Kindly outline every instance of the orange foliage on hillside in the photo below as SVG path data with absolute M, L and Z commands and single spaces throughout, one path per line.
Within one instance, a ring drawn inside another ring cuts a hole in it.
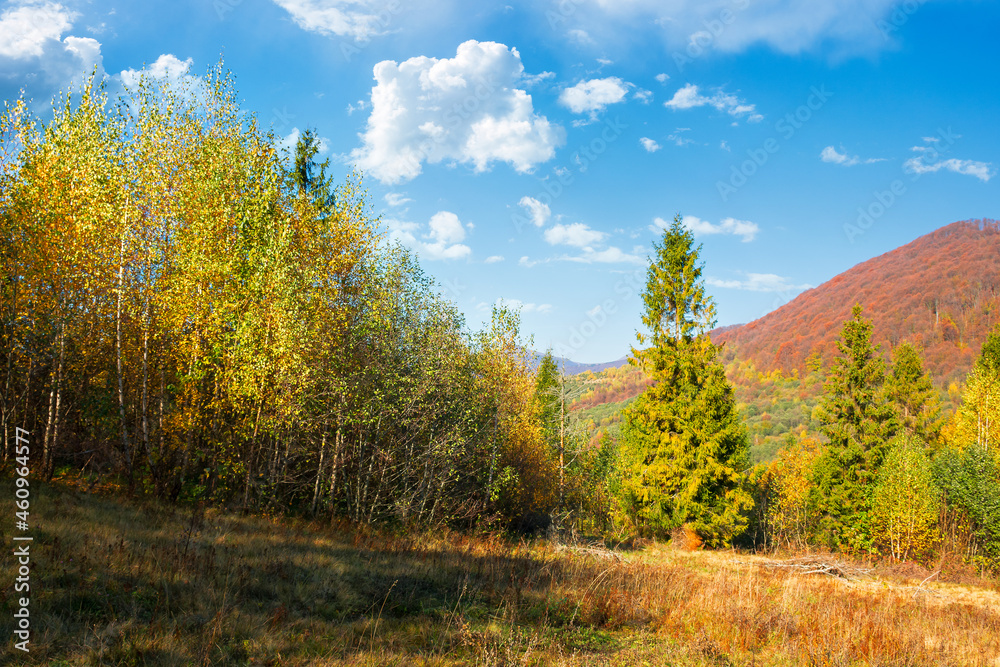
M 609 368 L 602 371 L 599 376 L 588 370 L 580 376 L 587 388 L 582 396 L 571 404 L 571 410 L 580 410 L 603 404 L 621 402 L 637 396 L 653 383 L 651 379 L 645 376 L 639 368 L 630 365 L 626 365 L 618 368 Z
M 759 370 L 805 371 L 806 359 L 816 351 L 826 367 L 836 352 L 835 342 L 854 303 L 861 303 L 874 325 L 874 342 L 881 344 L 884 354 L 906 339 L 922 347 L 925 367 L 939 386 L 964 378 L 978 354 L 983 341 L 1000 319 L 1000 223 L 994 220 L 971 220 L 953 223 L 897 249 L 867 261 L 806 292 L 771 313 L 749 324 L 713 331 L 713 341 L 733 344 L 739 358 L 752 360 Z

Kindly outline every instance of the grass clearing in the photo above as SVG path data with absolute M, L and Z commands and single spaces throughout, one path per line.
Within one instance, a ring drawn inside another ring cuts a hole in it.
M 68 481 L 33 488 L 32 651 L 26 658 L 5 639 L 1 661 L 16 664 L 83 665 L 794 665 L 1000 665 L 1000 593 L 996 581 L 974 577 L 962 583 L 923 580 L 930 571 L 885 568 L 858 582 L 766 568 L 767 557 L 730 552 L 682 551 L 652 543 L 627 551 L 555 546 L 543 541 L 511 541 L 495 535 L 473 536 L 440 531 L 412 536 L 350 525 L 237 515 L 213 509 L 203 511 L 83 491 Z M 8 557 L 0 574 L 0 602 L 12 609 L 14 565 Z M 0 484 L 0 509 L 12 517 L 12 485 Z M 0 621 L 0 635 L 12 637 L 12 621 L 7 613 Z

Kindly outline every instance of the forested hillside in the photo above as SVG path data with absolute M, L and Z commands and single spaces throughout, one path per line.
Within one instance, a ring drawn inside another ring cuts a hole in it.
M 814 431 L 820 426 L 813 413 L 823 392 L 823 371 L 835 354 L 835 340 L 854 303 L 861 303 L 874 324 L 874 340 L 885 357 L 904 340 L 921 347 L 924 363 L 939 393 L 946 415 L 958 406 L 961 384 L 989 333 L 1000 318 L 1000 224 L 994 219 L 955 222 L 888 253 L 865 262 L 804 293 L 777 310 L 749 324 L 721 327 L 712 332 L 713 340 L 725 345 L 722 358 L 750 433 L 755 460 L 771 460 L 793 430 L 805 428 Z M 637 368 L 623 367 L 580 376 L 588 388 L 572 405 L 594 434 L 618 423 L 621 409 L 649 384 Z
M 816 288 L 807 291 L 766 316 L 743 326 L 716 330 L 713 340 L 734 347 L 740 358 L 752 361 L 760 372 L 780 370 L 789 375 L 793 369 L 805 374 L 810 357 L 815 355 L 819 363 L 828 364 L 835 351 L 834 343 L 841 325 L 856 302 L 862 304 L 874 324 L 874 341 L 886 352 L 906 340 L 922 348 L 925 365 L 938 387 L 945 388 L 952 382 L 961 381 L 971 367 L 984 340 L 1000 317 L 1000 222 L 986 219 L 955 222 L 887 253 L 857 265 Z

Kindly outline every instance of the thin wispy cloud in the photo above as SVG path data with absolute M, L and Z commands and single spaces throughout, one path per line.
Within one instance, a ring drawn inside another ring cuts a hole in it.
M 720 89 L 711 95 L 704 95 L 699 92 L 699 86 L 689 83 L 677 90 L 671 99 L 664 103 L 666 107 L 677 111 L 709 106 L 738 118 L 746 117 L 749 122 L 758 122 L 764 117 L 756 111 L 756 106 L 745 101 L 730 93 L 726 93 Z
M 718 223 L 713 223 L 691 215 L 685 215 L 682 219 L 682 225 L 696 236 L 717 235 L 731 235 L 740 237 L 743 242 L 753 241 L 759 232 L 759 227 L 755 222 L 740 220 L 730 217 L 725 218 Z M 649 229 L 657 234 L 663 230 L 669 228 L 671 223 L 657 216 Z
M 940 159 L 942 151 L 939 147 L 940 137 L 923 137 L 925 144 L 912 147 L 910 151 L 918 154 L 904 162 L 904 170 L 914 174 L 920 175 L 937 172 L 942 170 L 974 177 L 984 182 L 991 180 L 997 174 L 994 164 L 981 161 L 954 158 Z
M 870 164 L 885 161 L 885 158 L 873 158 L 863 159 L 858 156 L 847 155 L 846 151 L 842 153 L 831 145 L 824 148 L 820 153 L 820 157 L 823 162 L 835 164 L 843 166 L 852 166 L 860 164 Z

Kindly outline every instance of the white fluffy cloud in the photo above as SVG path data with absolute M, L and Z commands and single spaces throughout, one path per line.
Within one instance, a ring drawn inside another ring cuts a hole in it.
M 563 90 L 559 97 L 560 104 L 577 114 L 600 112 L 609 105 L 623 101 L 628 92 L 629 84 L 616 77 L 608 77 L 603 79 L 594 79 L 587 81 L 581 81 L 574 86 Z
M 996 170 L 992 163 L 952 158 L 943 160 L 939 159 L 946 148 L 940 148 L 940 137 L 924 137 L 923 142 L 931 145 L 915 146 L 910 150 L 918 154 L 904 162 L 903 166 L 906 171 L 920 175 L 945 170 L 960 174 L 972 176 L 981 180 L 986 183 L 996 174 Z
M 524 81 L 524 70 L 518 51 L 499 43 L 470 40 L 460 45 L 454 58 L 413 57 L 403 62 L 383 61 L 374 66 L 375 85 L 371 94 L 371 111 L 360 147 L 351 152 L 351 156 L 358 166 L 386 184 L 414 179 L 421 172 L 423 163 L 457 162 L 472 165 L 477 172 L 486 171 L 494 161 L 506 162 L 521 174 L 554 157 L 555 149 L 565 141 L 565 130 L 534 112 L 531 96 L 517 85 Z
M 743 242 L 751 242 L 759 231 L 759 227 L 756 223 L 736 219 L 731 217 L 725 218 L 717 224 L 706 221 L 695 216 L 687 215 L 682 218 L 682 225 L 696 236 L 723 234 L 741 236 Z M 651 231 L 658 232 L 668 228 L 671 223 L 658 216 L 650 227 Z
M 662 148 L 655 140 L 645 137 L 640 138 L 640 143 L 644 149 L 648 152 L 653 153 Z
M 677 91 L 671 99 L 664 103 L 666 107 L 675 110 L 685 110 L 708 105 L 735 117 L 747 116 L 747 121 L 756 122 L 763 119 L 763 116 L 756 112 L 755 105 L 747 103 L 736 96 L 719 90 L 711 97 L 700 94 L 698 85 L 688 83 Z
M 62 34 L 70 29 L 77 14 L 56 3 L 24 3 L 14 3 L 0 14 L 0 57 L 21 60 L 44 56 L 47 43 L 61 40 Z
M 118 76 L 122 84 L 131 89 L 137 87 L 143 75 L 166 82 L 176 91 L 193 96 L 199 96 L 206 92 L 203 78 L 189 74 L 194 62 L 192 58 L 181 60 L 172 54 L 161 54 L 156 61 L 140 70 L 131 69 L 123 70 Z M 294 127 L 291 133 L 278 142 L 282 147 L 288 142 L 288 147 L 293 148 L 299 137 L 299 129 Z
M 545 231 L 544 238 L 551 245 L 568 245 L 580 248 L 590 247 L 603 241 L 608 236 L 603 232 L 597 231 L 582 223 L 574 223 L 567 225 L 557 224 Z
M 814 287 L 808 284 L 795 285 L 787 278 L 773 274 L 746 273 L 746 280 L 725 280 L 707 277 L 706 284 L 717 287 L 758 292 L 799 292 Z
M 421 227 L 415 223 L 390 219 L 385 221 L 389 228 L 389 238 L 397 241 L 416 251 L 422 259 L 433 260 L 462 259 L 471 255 L 471 248 L 461 242 L 465 240 L 466 228 L 455 213 L 447 211 L 440 211 L 430 218 L 426 232 L 417 237 Z
M 489 264 L 503 262 L 505 258 L 501 255 L 494 255 L 487 257 L 484 261 L 484 263 Z
M 99 81 L 104 75 L 100 42 L 91 37 L 62 36 L 71 29 L 79 14 L 58 3 L 23 0 L 9 3 L 0 14 L 0 91 L 7 100 L 15 97 L 22 86 L 30 96 L 46 103 L 55 92 L 81 80 L 96 68 Z
M 538 227 L 543 227 L 551 215 L 550 207 L 546 204 L 532 197 L 525 196 L 517 203 L 526 210 L 533 224 Z
M 276 4 L 288 11 L 297 25 L 306 30 L 325 35 L 347 36 L 359 40 L 364 40 L 386 31 L 393 18 L 392 3 L 379 2 L 372 0 L 274 0 Z
M 859 164 L 869 164 L 884 161 L 884 158 L 880 158 L 862 159 L 857 156 L 851 156 L 845 153 L 838 152 L 832 145 L 824 148 L 820 155 L 821 161 L 829 163 L 838 164 L 844 166 L 853 166 Z

